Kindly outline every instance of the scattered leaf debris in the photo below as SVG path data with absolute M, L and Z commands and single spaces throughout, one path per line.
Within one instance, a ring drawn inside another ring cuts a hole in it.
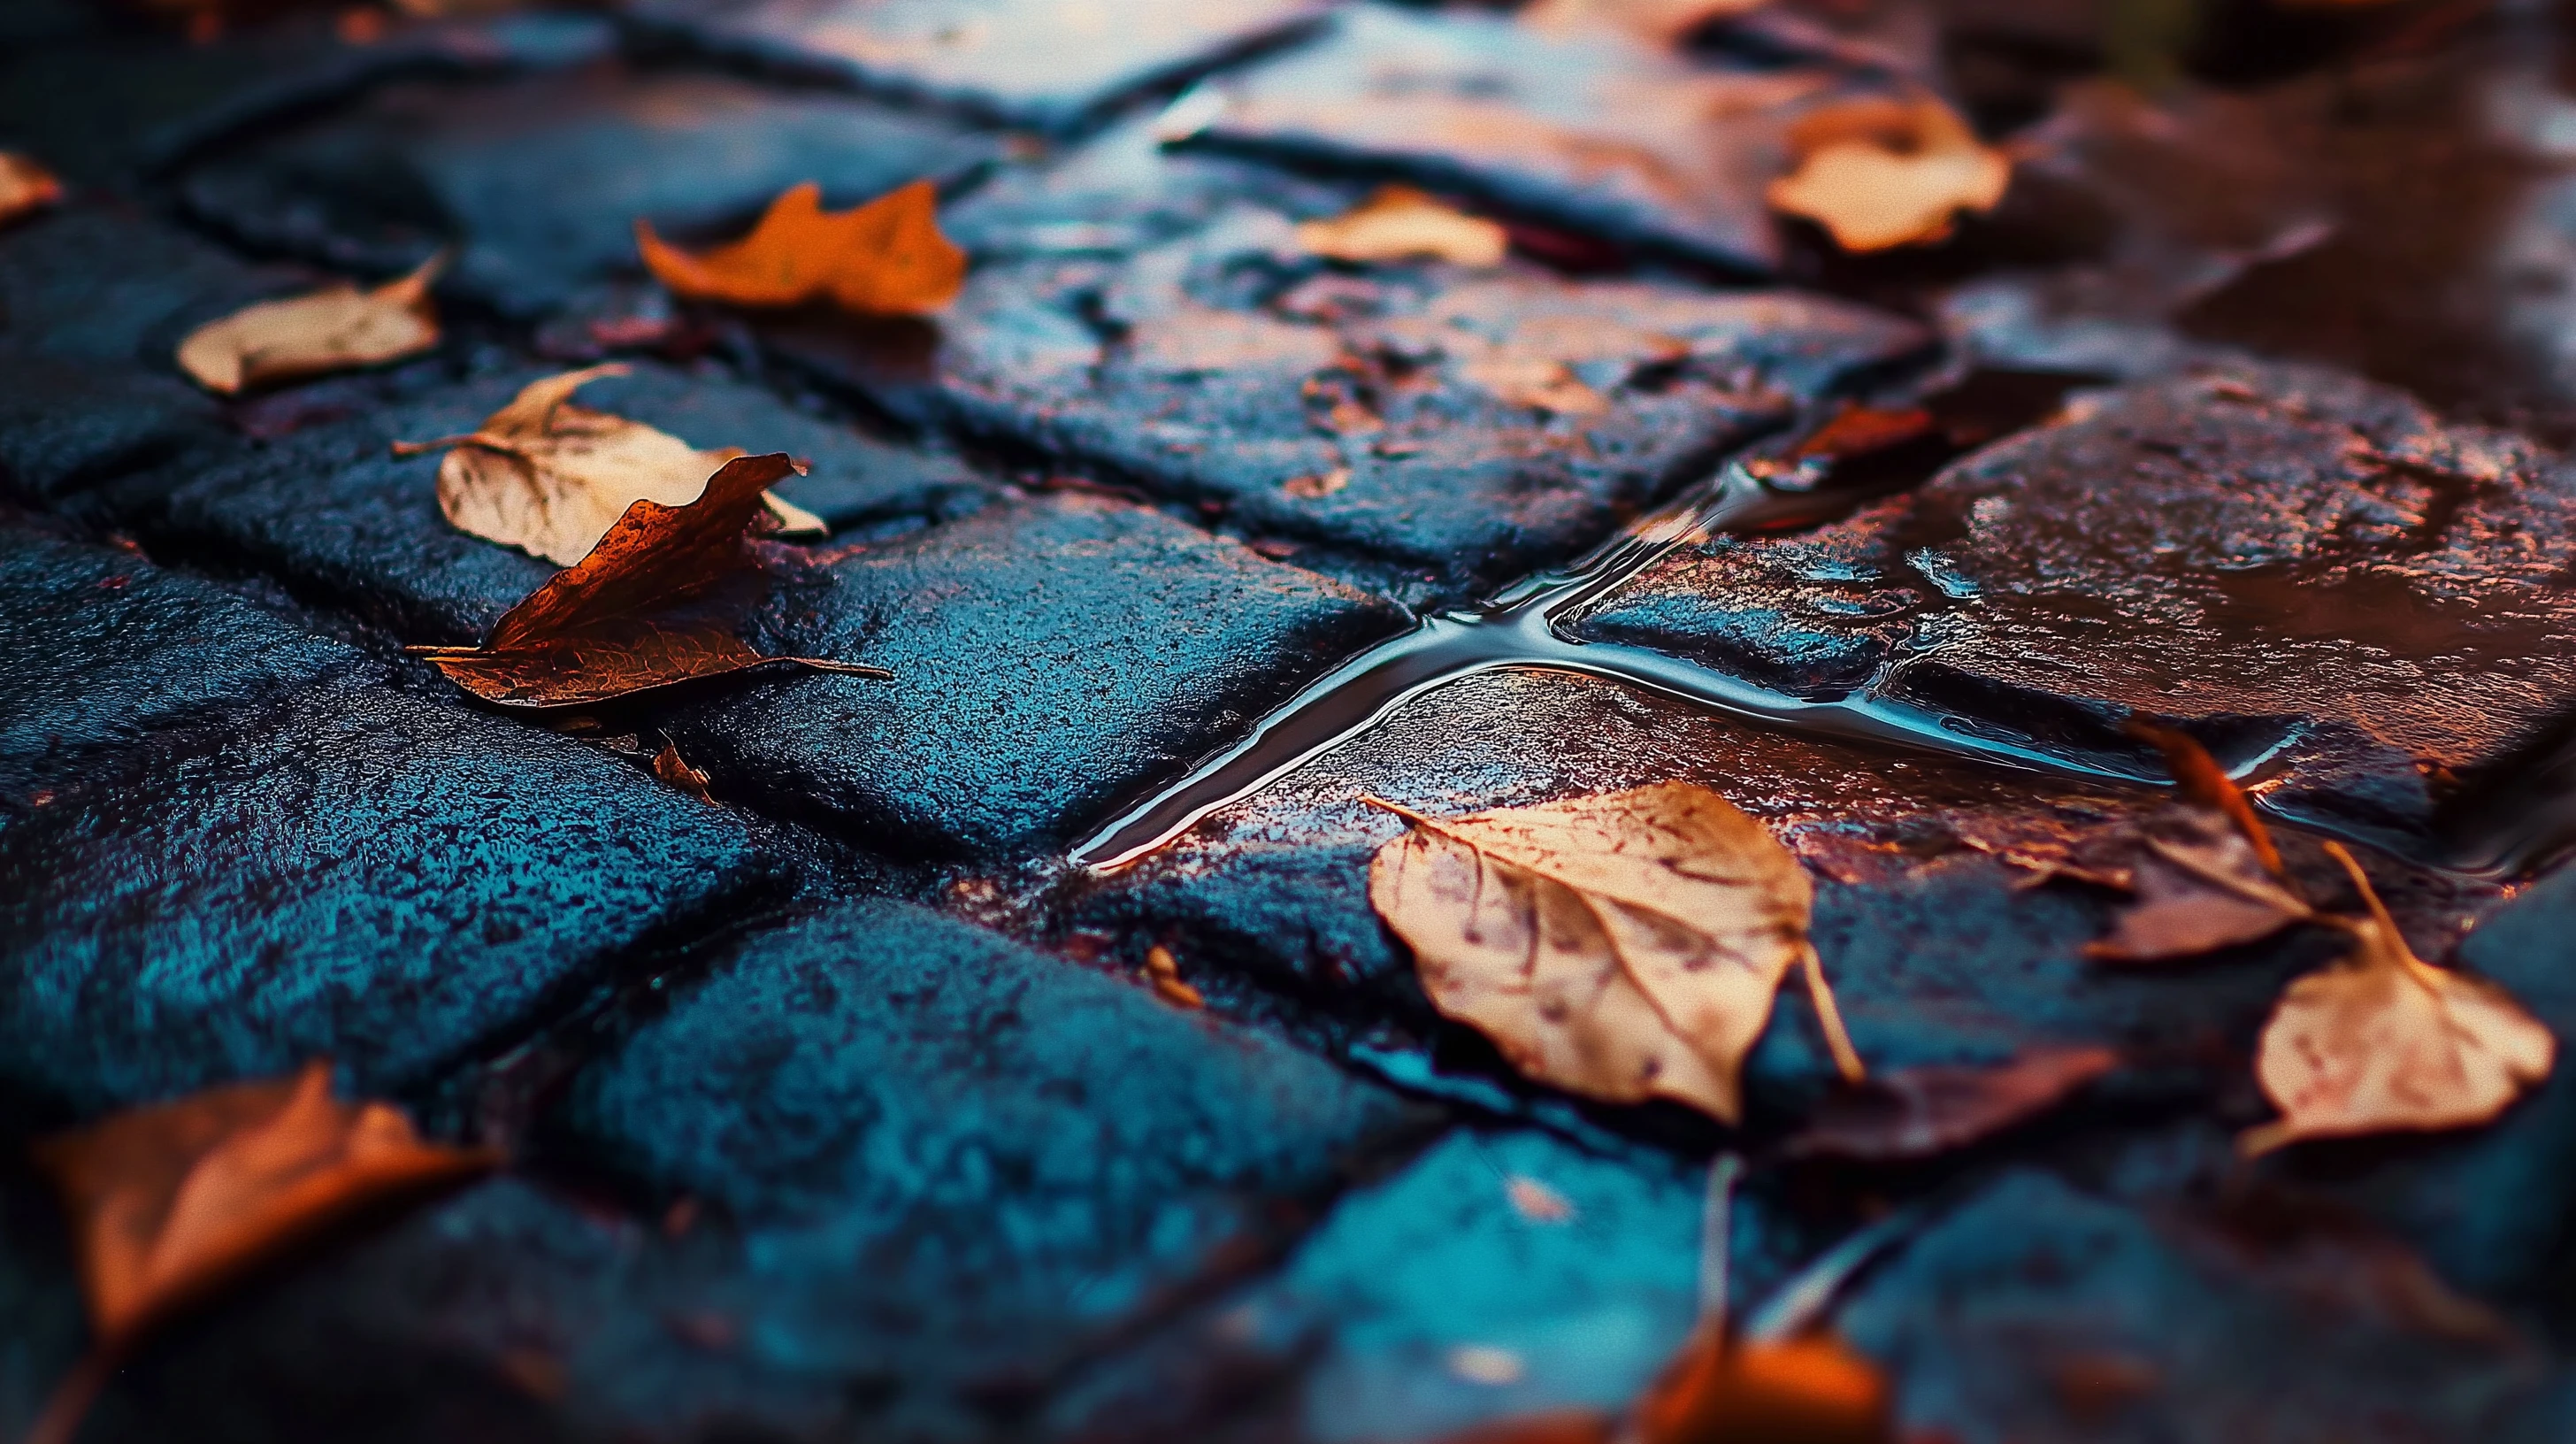
M 64 195 L 64 187 L 56 176 L 33 158 L 19 152 L 0 150 L 0 227 L 4 227 L 30 215 L 59 203 Z
M 1510 239 L 1504 225 L 1450 208 L 1425 192 L 1403 185 L 1384 185 L 1348 212 L 1332 218 L 1299 223 L 1295 232 L 1299 245 L 1310 255 L 1351 262 L 1369 262 L 1435 259 L 1473 268 L 1491 268 L 1503 263 Z
M 1630 1433 L 1641 1444 L 1709 1444 L 1723 1440 L 1759 1440 L 1771 1444 L 1891 1444 L 1895 1437 L 1891 1390 L 1883 1372 L 1828 1333 L 1811 1334 L 1780 1341 L 1739 1340 L 1714 1327 L 1703 1327 L 1634 1409 Z
M 1413 825 L 1374 854 L 1369 893 L 1379 915 L 1413 948 L 1424 987 L 1442 1014 L 1480 1029 L 1524 1074 L 1612 1103 L 1672 1097 L 1731 1123 L 1741 1118 L 1740 1063 L 1766 1026 L 1777 986 L 1790 967 L 1802 964 L 1844 1076 L 1862 1074 L 1805 937 L 1813 888 L 1793 857 L 1754 820 L 1705 787 L 1669 782 L 1645 788 L 1443 819 L 1367 798 Z
M 2354 939 L 2348 959 L 2294 981 L 2283 994 L 2261 1035 L 2256 1068 L 2258 1080 L 2283 1117 L 2242 1134 L 2240 1150 L 2254 1156 L 2303 1139 L 2474 1126 L 2491 1120 L 2553 1069 L 2555 1036 L 2499 986 L 2423 962 L 2414 955 L 2366 875 L 2343 846 L 2328 842 L 2325 849 L 2346 869 L 2370 916 L 2342 923 Z
M 258 303 L 197 328 L 179 343 L 176 358 L 181 369 L 206 389 L 226 395 L 290 380 L 386 363 L 425 352 L 436 345 L 441 335 L 429 289 L 447 261 L 443 251 L 408 275 L 364 292 L 346 281 L 302 296 Z
M 1947 239 L 1961 211 L 1989 211 L 2002 200 L 2011 178 L 2011 163 L 2002 153 L 1981 144 L 1962 117 L 1940 100 L 1926 95 L 1902 101 L 1883 97 L 1840 102 L 1811 111 L 1792 128 L 1791 147 L 1798 160 L 1792 173 L 1771 183 L 1767 196 L 1774 209 L 1819 222 L 1843 250 L 1862 253 Z
M 1792 1156 L 1829 1156 L 1876 1162 L 1929 1157 L 1993 1135 L 2048 1110 L 2118 1065 L 2118 1054 L 2101 1047 L 2044 1047 L 2031 1050 L 2001 1065 L 1985 1067 L 1928 1065 L 1880 1073 L 1863 1085 L 1829 1099 L 1786 1148 Z
M 704 451 L 649 425 L 571 403 L 571 394 L 594 380 L 628 374 L 630 367 L 614 362 L 533 381 L 472 433 L 425 442 L 395 442 L 394 454 L 404 456 L 444 449 L 436 483 L 441 512 L 451 524 L 468 533 L 569 567 L 587 554 L 636 500 L 683 507 L 703 494 L 709 474 L 743 452 L 739 447 Z M 811 514 L 766 492 L 763 499 L 781 535 L 827 536 L 829 527 Z
M 1145 956 L 1144 971 L 1149 984 L 1158 997 L 1175 1006 L 1190 1010 L 1202 1009 L 1205 1005 L 1204 997 L 1197 989 L 1180 979 L 1176 958 L 1168 948 L 1159 944 L 1150 948 Z
M 734 636 L 733 624 L 758 594 L 763 577 L 749 531 L 763 508 L 763 488 L 797 469 L 788 456 L 779 453 L 728 460 L 710 479 L 699 499 L 679 508 L 637 500 L 582 561 L 560 572 L 503 615 L 481 646 L 410 647 L 475 696 L 510 707 L 551 708 L 587 705 L 683 682 L 720 676 L 771 663 L 786 663 L 856 676 L 889 677 L 881 668 L 820 659 L 764 656 Z
M 2131 730 L 2161 747 L 2178 782 L 2179 800 L 2149 817 L 2139 830 L 2128 881 L 2136 899 L 2120 913 L 2112 935 L 2087 947 L 2089 957 L 2140 963 L 2191 956 L 2260 939 L 2316 915 L 2288 877 L 2275 844 L 2242 792 L 2200 745 L 2184 733 L 2133 723 Z
M 1506 1196 L 1517 1214 L 1530 1222 L 1546 1224 L 1565 1223 L 1576 1215 L 1575 1205 L 1560 1192 L 1540 1180 L 1524 1175 L 1513 1175 L 1505 1180 Z
M 636 221 L 637 241 L 646 265 L 663 284 L 681 296 L 751 307 L 785 307 L 825 301 L 856 314 L 929 315 L 945 307 L 962 289 L 968 257 L 937 228 L 937 190 L 920 179 L 846 212 L 825 212 L 818 183 L 804 182 L 779 195 L 746 237 L 703 253 L 690 254 L 665 243 L 645 220 Z

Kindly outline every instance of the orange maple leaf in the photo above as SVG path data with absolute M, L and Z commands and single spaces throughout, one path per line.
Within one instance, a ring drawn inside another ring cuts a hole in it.
M 936 190 L 925 180 L 911 183 L 847 212 L 825 212 L 818 183 L 802 183 L 781 194 L 747 236 L 699 254 L 686 253 L 661 240 L 647 221 L 636 221 L 637 242 L 647 267 L 671 290 L 683 296 L 755 307 L 783 307 L 825 300 L 852 312 L 887 315 L 928 315 L 946 306 L 961 289 L 968 259 L 936 226 Z

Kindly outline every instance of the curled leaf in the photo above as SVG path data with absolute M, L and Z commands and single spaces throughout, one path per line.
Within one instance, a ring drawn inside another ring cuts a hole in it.
M 2200 745 L 2185 734 L 2135 723 L 2130 729 L 2163 749 L 2183 800 L 2152 817 L 2139 833 L 2129 879 L 2137 900 L 2123 911 L 2111 936 L 2087 948 L 2088 956 L 2117 961 L 2152 961 L 2189 956 L 2256 940 L 2316 915 L 2289 883 L 2276 847 L 2241 791 Z
M 1311 255 L 1353 262 L 1394 261 L 1421 258 L 1444 260 L 1466 267 L 1488 268 L 1501 264 L 1508 249 L 1508 234 L 1501 224 L 1452 209 L 1419 190 L 1399 185 L 1383 185 L 1359 205 L 1335 218 L 1300 223 L 1296 228 L 1297 243 Z
M 1877 1162 L 1926 1157 L 1977 1141 L 2038 1115 L 2117 1066 L 2117 1054 L 2100 1047 L 2038 1048 L 1995 1067 L 1926 1066 L 1883 1072 L 1861 1087 L 1828 1100 L 1787 1150 L 1793 1155 L 1840 1157 Z
M 1771 183 L 1767 197 L 1775 209 L 1819 222 L 1845 251 L 1865 252 L 1946 239 L 1959 211 L 1988 211 L 2000 202 L 2010 182 L 2011 164 L 2002 154 L 1981 144 L 1960 116 L 1940 100 L 1925 95 L 1908 101 L 1877 98 L 1836 103 L 1809 113 L 1793 129 L 1790 142 L 1798 160 L 1794 172 Z
M 0 151 L 0 226 L 5 226 L 36 212 L 59 203 L 64 193 L 61 183 L 51 172 L 32 158 L 18 152 Z
M 2282 995 L 2260 1038 L 2257 1078 L 2283 1117 L 2245 1132 L 2238 1146 L 2252 1156 L 2298 1140 L 2402 1130 L 2437 1130 L 2484 1124 L 2548 1075 L 2554 1064 L 2555 1038 L 2495 984 L 2425 963 L 2413 955 L 2384 905 L 2348 851 L 2330 842 L 2326 848 L 2349 872 L 2371 915 L 2350 925 L 2355 947 L 2348 960 L 2294 981 Z
M 424 352 L 436 344 L 440 334 L 429 288 L 446 262 L 443 252 L 407 276 L 365 292 L 344 282 L 308 295 L 259 303 L 195 329 L 179 344 L 176 362 L 192 378 L 210 390 L 229 396 L 250 388 L 336 371 L 384 363 Z
M 636 221 L 638 245 L 646 265 L 663 284 L 682 296 L 756 307 L 783 307 L 827 300 L 845 310 L 864 314 L 927 315 L 946 306 L 962 288 L 968 258 L 936 226 L 936 189 L 927 181 L 915 181 L 847 212 L 825 212 L 817 183 L 801 183 L 778 197 L 749 234 L 734 242 L 694 256 L 662 241 L 646 221 Z
M 533 381 L 472 433 L 425 443 L 394 443 L 397 456 L 445 448 L 436 485 L 442 514 L 462 531 L 568 566 L 583 558 L 637 499 L 681 507 L 702 495 L 708 475 L 742 450 L 702 450 L 648 425 L 570 403 L 571 394 L 594 379 L 627 374 L 629 367 L 612 363 Z M 764 502 L 782 534 L 827 534 L 821 520 L 769 493 Z
M 1859 1071 L 1805 939 L 1813 889 L 1795 859 L 1755 821 L 1704 787 L 1671 784 L 1440 820 L 1370 799 L 1414 825 L 1375 853 L 1370 899 L 1383 920 L 1414 949 L 1423 984 L 1441 1013 L 1480 1029 L 1523 1073 L 1613 1103 L 1672 1097 L 1733 1123 L 1739 1118 L 1741 1060 L 1766 1027 L 1777 985 L 1790 967 L 1803 962 L 1846 1075 Z
M 662 749 L 652 758 L 651 769 L 656 778 L 703 802 L 715 804 L 709 788 L 710 776 L 706 771 L 693 767 L 682 758 L 674 744 L 666 738 Z
M 708 480 L 699 499 L 679 508 L 637 500 L 582 561 L 560 572 L 505 614 L 481 646 L 410 648 L 479 698 L 512 707 L 545 708 L 593 704 L 654 688 L 780 662 L 855 675 L 887 676 L 882 669 L 808 658 L 764 656 L 733 635 L 733 624 L 759 592 L 760 565 L 747 536 L 767 485 L 797 469 L 784 453 L 729 460 Z

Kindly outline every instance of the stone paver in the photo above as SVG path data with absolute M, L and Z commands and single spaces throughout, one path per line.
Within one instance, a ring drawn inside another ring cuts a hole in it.
M 995 157 L 997 146 L 948 124 L 829 93 L 772 90 L 728 77 L 595 66 L 577 72 L 480 85 L 422 83 L 380 89 L 355 110 L 228 152 L 191 172 L 182 185 L 189 212 L 259 250 L 289 253 L 344 270 L 380 274 L 406 271 L 443 246 L 457 246 L 451 287 L 520 316 L 540 313 L 607 279 L 642 274 L 633 233 L 639 217 L 681 243 L 741 226 L 787 186 L 816 180 L 829 206 L 846 207 L 921 177 L 948 185 L 970 177 Z
M 1055 130 L 1077 127 L 1147 92 L 1175 87 L 1195 76 L 1301 36 L 1327 6 L 1315 0 L 840 0 L 724 0 L 715 4 L 646 0 L 632 11 L 647 32 L 705 53 L 753 62 L 802 77 L 815 76 L 1016 125 Z
M 2458 775 L 2497 758 L 2560 710 L 2574 620 L 2560 580 L 2568 563 L 2576 480 L 2555 456 L 2512 434 L 2444 426 L 2403 394 L 2312 369 L 2230 369 L 2075 400 L 2063 421 L 1965 458 L 1920 491 L 1814 533 L 1773 540 L 1726 540 L 1674 555 L 1582 622 L 1583 635 L 1659 646 L 1817 695 L 1870 689 L 2097 755 L 2128 750 L 2110 728 L 2131 711 L 2198 721 L 2218 748 L 2242 758 L 2275 751 L 2289 767 L 2279 804 L 2396 831 L 2420 832 Z
M 32 531 L 0 528 L 0 612 L 13 623 L 0 637 L 0 806 L 16 812 L 117 748 L 257 702 L 362 663 L 356 651 L 303 632 L 215 587 L 167 572 L 133 552 L 69 542 Z
M 137 750 L 0 831 L 0 1035 L 0 1085 L 32 1105 L 92 1112 L 217 1081 L 287 1072 L 309 1055 L 334 1055 L 363 1087 L 415 1084 L 480 1045 L 505 1040 L 638 947 L 749 902 L 774 883 L 740 822 L 579 744 L 516 724 L 434 706 L 379 687 L 326 685 L 221 733 Z

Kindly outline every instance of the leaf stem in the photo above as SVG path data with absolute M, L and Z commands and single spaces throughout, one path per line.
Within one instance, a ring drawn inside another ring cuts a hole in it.
M 1833 993 L 1824 975 L 1819 954 L 1811 943 L 1802 945 L 1801 962 L 1810 995 L 1838 1070 L 1846 1083 L 1856 1085 L 1866 1081 L 1866 1068 L 1849 1037 Z

